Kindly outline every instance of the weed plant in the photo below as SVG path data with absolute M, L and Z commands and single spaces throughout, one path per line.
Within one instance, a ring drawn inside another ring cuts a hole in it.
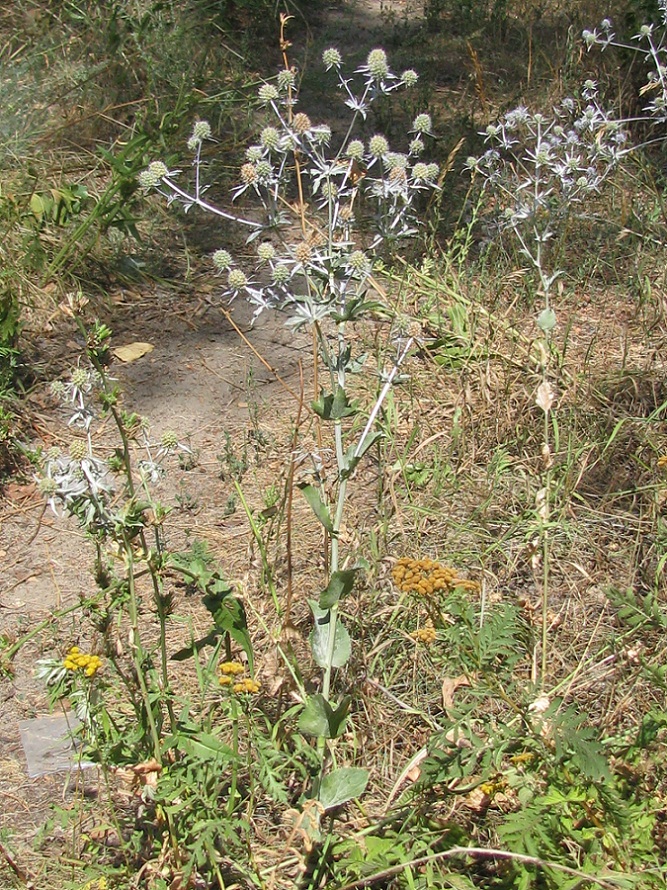
M 308 643 L 317 674 L 285 645 L 285 631 L 295 632 L 264 542 L 262 513 L 282 509 L 279 490 L 267 486 L 259 516 L 248 507 L 243 455 L 226 439 L 221 458 L 257 543 L 276 623 L 283 625 L 277 648 L 292 682 L 294 702 L 272 702 L 259 682 L 244 606 L 203 542 L 177 553 L 166 547 L 167 511 L 153 495 L 169 456 L 184 449 L 175 434 L 153 444 L 143 420 L 124 411 L 106 363 L 110 331 L 97 323 L 87 333 L 86 361 L 54 389 L 70 408 L 70 425 L 81 433 L 67 454 L 47 453 L 40 488 L 55 509 L 76 516 L 94 544 L 97 589 L 81 603 L 98 634 L 95 646 L 77 640 L 41 667 L 56 702 L 66 694 L 80 716 L 86 756 L 99 762 L 109 789 L 107 802 L 120 854 L 103 859 L 106 881 L 159 888 L 321 886 L 545 888 L 665 886 L 664 839 L 659 832 L 667 780 L 661 752 L 666 732 L 662 584 L 666 545 L 659 509 L 635 522 L 630 533 L 640 540 L 648 528 L 655 554 L 650 589 L 620 583 L 603 594 L 605 612 L 583 627 L 555 594 L 564 550 L 573 542 L 573 513 L 585 507 L 578 464 L 588 447 L 567 424 L 581 412 L 565 398 L 573 384 L 561 331 L 566 313 L 561 254 L 551 251 L 569 220 L 602 190 L 628 149 L 627 125 L 603 108 L 594 83 L 545 114 L 520 107 L 487 129 L 488 153 L 467 163 L 484 187 L 474 218 L 493 208 L 495 233 L 515 239 L 530 271 L 522 274 L 535 329 L 527 336 L 455 286 L 468 260 L 473 222 L 453 240 L 441 281 L 434 261 L 400 272 L 401 245 L 418 230 L 423 198 L 438 192 L 439 170 L 421 158 L 432 130 L 429 115 L 419 114 L 398 152 L 370 126 L 373 103 L 415 83 L 415 72 L 392 73 L 384 50 L 373 50 L 354 75 L 346 75 L 340 53 L 331 47 L 322 56 L 350 112 L 350 128 L 339 138 L 298 110 L 298 80 L 286 54 L 279 75 L 259 88 L 260 132 L 238 172 L 231 209 L 209 200 L 206 147 L 215 144 L 212 126 L 199 119 L 190 136 L 191 170 L 157 159 L 140 176 L 140 185 L 191 212 L 203 211 L 249 235 L 245 250 L 218 249 L 211 258 L 227 299 L 247 298 L 257 313 L 280 310 L 292 329 L 310 328 L 315 344 L 313 413 L 321 425 L 317 447 L 307 453 L 312 475 L 299 486 L 322 533 L 322 586 L 308 597 L 313 623 Z M 377 565 L 365 563 L 351 544 L 349 500 L 369 458 L 380 444 L 399 459 L 389 468 L 394 502 L 401 483 L 409 493 L 420 534 L 437 518 L 444 534 L 427 557 L 423 538 L 408 557 L 390 552 L 392 571 L 381 573 L 390 523 L 375 538 Z M 481 469 L 483 494 L 473 511 L 462 501 L 463 475 L 477 472 L 480 415 L 469 419 L 473 374 L 490 392 L 501 344 L 520 381 L 522 403 L 511 386 L 496 388 L 495 426 L 506 408 L 516 441 L 496 441 Z M 173 652 L 174 577 L 199 594 L 212 622 L 208 633 Z M 373 372 L 365 356 L 353 353 L 353 328 L 380 318 L 394 323 Z M 482 568 L 478 582 L 435 557 L 450 546 L 456 522 Z M 424 394 L 401 402 L 399 395 L 427 371 L 436 418 L 427 438 L 416 445 L 423 419 L 409 416 Z M 522 540 L 505 596 L 488 595 L 493 555 L 511 562 L 512 535 Z M 658 472 L 666 463 L 648 425 L 665 411 L 659 398 L 644 418 L 645 474 Z M 118 443 L 102 458 L 92 434 L 98 410 L 113 421 Z M 386 302 L 378 271 L 392 263 L 389 275 L 406 286 L 404 312 Z M 626 425 L 609 395 L 610 421 L 597 463 L 619 443 Z M 444 426 L 445 381 L 455 381 L 464 394 Z M 193 672 L 196 690 L 186 695 L 175 680 L 174 659 Z M 371 379 L 366 406 L 352 398 L 355 373 Z M 538 579 L 538 605 L 516 589 L 525 577 Z M 624 712 L 641 681 L 650 704 Z M 282 819 L 286 827 L 269 855 L 265 834 Z M 605 534 L 631 513 L 596 517 Z M 363 586 L 365 566 L 371 582 L 355 614 L 353 591 Z M 121 780 L 130 787 L 125 811 L 113 799 Z M 646 496 L 658 498 L 662 482 L 646 482 Z M 420 495 L 434 490 L 438 493 L 427 512 Z M 302 457 L 297 428 L 291 461 Z M 604 618 L 610 628 L 602 643 L 597 631 Z M 646 58 L 662 59 L 659 39 Z M 426 308 L 415 327 L 406 316 Z

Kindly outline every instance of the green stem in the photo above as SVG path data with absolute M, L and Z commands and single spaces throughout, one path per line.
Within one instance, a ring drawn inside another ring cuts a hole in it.
M 127 566 L 128 590 L 128 615 L 130 623 L 131 635 L 130 642 L 133 662 L 150 732 L 154 755 L 157 761 L 161 763 L 161 748 L 159 735 L 144 672 L 144 651 L 142 646 L 138 622 L 138 600 L 135 585 L 132 544 L 123 533 L 122 538 Z

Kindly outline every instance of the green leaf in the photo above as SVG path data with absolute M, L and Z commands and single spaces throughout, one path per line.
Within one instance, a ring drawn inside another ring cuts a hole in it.
M 223 758 L 230 761 L 234 759 L 235 756 L 231 748 L 224 744 L 220 739 L 213 735 L 199 731 L 196 738 L 188 735 L 181 735 L 178 739 L 178 747 L 191 757 L 201 761 L 209 761 Z
M 323 609 L 314 601 L 309 601 L 315 620 L 314 626 L 309 638 L 313 657 L 318 666 L 324 669 L 328 667 L 330 629 L 331 625 L 331 610 Z M 339 668 L 346 664 L 351 654 L 351 642 L 349 634 L 338 617 L 335 626 L 335 633 L 333 650 L 331 658 L 331 666 Z
M 318 491 L 314 486 L 307 483 L 300 483 L 298 486 L 304 495 L 319 522 L 331 533 L 334 533 L 334 527 L 327 507 L 321 499 Z
M 319 603 L 320 609 L 327 610 L 337 603 L 341 597 L 345 596 L 350 593 L 353 588 L 356 574 L 360 569 L 356 567 L 351 569 L 337 571 L 332 574 L 326 589 L 321 593 Z
M 38 194 L 34 193 L 30 199 L 30 210 L 37 220 L 41 223 L 43 219 L 46 208 L 43 199 Z
M 312 403 L 312 407 L 316 414 L 326 420 L 339 420 L 345 417 L 354 415 L 358 412 L 350 403 L 343 387 L 338 386 L 334 394 L 321 392 L 319 398 Z
M 320 694 L 316 694 L 308 699 L 304 708 L 299 718 L 298 725 L 301 732 L 307 735 L 318 737 L 330 737 L 330 720 L 333 715 L 333 709 L 329 702 Z
M 248 632 L 245 612 L 242 602 L 236 597 L 224 592 L 225 588 L 221 591 L 216 591 L 213 584 L 214 589 L 203 598 L 204 604 L 213 617 L 217 629 L 228 634 L 241 647 L 248 657 L 248 664 L 251 675 L 253 672 L 253 655 L 251 639 Z
M 319 398 L 311 403 L 311 407 L 316 414 L 323 419 L 327 420 L 331 419 L 331 413 L 333 401 L 333 394 L 327 394 L 325 395 L 323 391 L 320 394 Z
M 537 324 L 540 329 L 541 330 L 546 333 L 550 331 L 555 327 L 557 322 L 556 315 L 553 309 L 548 308 L 541 311 L 537 318 Z
M 343 478 L 348 478 L 356 468 L 361 459 L 369 449 L 378 439 L 382 437 L 382 432 L 376 431 L 366 436 L 361 445 L 352 445 L 347 449 L 344 459 L 344 466 L 340 476 Z
M 320 787 L 319 800 L 326 811 L 342 805 L 352 799 L 361 796 L 365 790 L 369 779 L 369 772 L 365 769 L 353 767 L 342 767 L 334 770 L 326 775 L 323 779 Z
M 351 696 L 345 696 L 335 710 L 322 694 L 316 694 L 308 699 L 298 721 L 299 728 L 302 733 L 315 737 L 336 738 L 343 732 L 351 701 Z
M 365 318 L 373 312 L 381 312 L 387 308 L 380 302 L 373 300 L 368 300 L 362 295 L 347 301 L 344 314 L 338 313 L 331 313 L 331 317 L 338 323 L 356 320 L 360 318 Z
M 339 385 L 336 389 L 333 400 L 331 418 L 337 420 L 354 415 L 358 412 L 351 404 L 344 389 Z

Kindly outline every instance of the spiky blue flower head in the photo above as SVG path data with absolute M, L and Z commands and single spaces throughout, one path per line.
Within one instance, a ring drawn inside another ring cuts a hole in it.
M 323 51 L 322 60 L 327 70 L 329 70 L 333 67 L 338 68 L 342 65 L 342 58 L 339 50 L 333 47 L 331 47 Z
M 280 135 L 277 129 L 272 126 L 267 126 L 262 131 L 260 135 L 260 144 L 266 149 L 273 151 L 279 147 L 280 139 Z
M 258 247 L 257 251 L 258 257 L 263 263 L 274 259 L 276 255 L 276 251 L 273 245 L 269 242 L 262 242 Z
M 347 147 L 346 153 L 349 158 L 359 161 L 363 160 L 365 148 L 363 143 L 360 139 L 355 139 L 350 141 Z
M 226 249 L 217 249 L 212 256 L 212 262 L 217 271 L 226 271 L 232 266 L 232 256 Z
M 139 174 L 139 182 L 142 187 L 147 188 L 154 188 L 158 186 L 163 178 L 169 173 L 167 166 L 161 161 L 155 161 L 150 164 L 148 168 Z
M 277 100 L 279 97 L 279 90 L 272 84 L 264 83 L 260 88 L 258 92 L 258 97 L 262 103 L 267 104 Z
M 239 269 L 233 269 L 229 271 L 228 280 L 228 284 L 231 289 L 238 290 L 245 287 L 247 283 L 247 277 L 243 271 Z
M 368 71 L 373 79 L 377 80 L 381 80 L 387 77 L 389 73 L 389 67 L 386 52 L 382 49 L 372 49 L 368 56 L 366 64 Z
M 389 145 L 387 139 L 381 135 L 375 135 L 370 139 L 368 149 L 372 157 L 377 158 L 382 158 L 389 150 Z
M 278 89 L 282 91 L 292 88 L 296 85 L 296 75 L 294 71 L 289 69 L 283 69 L 278 73 L 277 78 Z
M 413 131 L 417 133 L 426 134 L 430 134 L 432 129 L 432 123 L 430 115 L 426 113 L 421 113 L 413 120 Z

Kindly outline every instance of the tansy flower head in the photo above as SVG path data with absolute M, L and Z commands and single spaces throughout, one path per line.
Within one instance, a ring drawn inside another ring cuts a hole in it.
M 244 673 L 244 667 L 241 663 L 234 661 L 227 661 L 220 663 L 219 668 L 222 675 L 228 675 L 235 676 Z
M 248 693 L 249 694 L 256 694 L 259 692 L 261 687 L 259 682 L 249 678 L 245 678 L 233 686 L 233 691 L 238 694 Z
M 416 560 L 408 557 L 404 557 L 398 560 L 392 571 L 392 576 L 395 584 L 401 591 L 426 597 L 430 597 L 440 593 L 447 593 L 454 589 L 459 588 L 470 590 L 477 590 L 478 584 L 458 577 L 455 570 L 428 558 Z
M 82 672 L 87 677 L 92 679 L 102 666 L 102 662 L 99 656 L 82 653 L 78 646 L 71 647 L 63 661 L 63 667 L 72 672 Z

